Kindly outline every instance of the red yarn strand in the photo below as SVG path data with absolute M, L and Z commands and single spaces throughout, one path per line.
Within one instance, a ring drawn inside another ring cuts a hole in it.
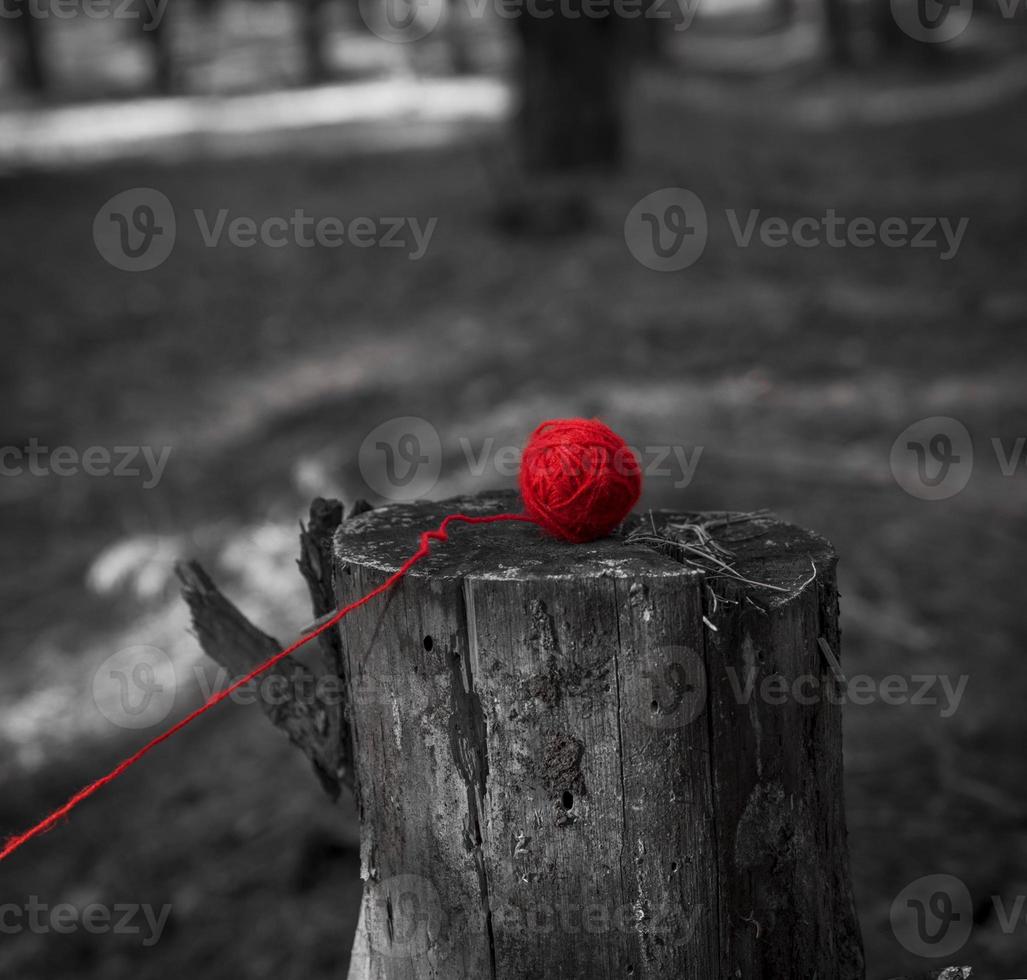
M 68 801 L 26 832 L 9 838 L 0 852 L 0 861 L 4 860 L 32 839 L 50 830 L 82 803 L 122 775 L 154 749 L 227 698 L 238 689 L 268 670 L 318 636 L 339 623 L 345 616 L 388 590 L 405 576 L 415 564 L 429 555 L 432 541 L 446 541 L 448 537 L 447 529 L 451 523 L 484 524 L 512 521 L 536 522 L 529 514 L 505 513 L 491 516 L 470 516 L 462 514 L 452 514 L 445 517 L 437 529 L 421 533 L 419 547 L 385 582 L 361 598 L 340 609 L 328 620 L 255 668 L 225 689 L 213 695 L 201 706 L 117 765 L 111 772 L 75 793 Z
M 402 579 L 414 565 L 429 554 L 432 541 L 447 541 L 450 523 L 485 524 L 510 521 L 533 522 L 555 536 L 571 542 L 587 542 L 607 535 L 625 519 L 641 495 L 642 472 L 635 454 L 619 435 L 597 419 L 546 420 L 534 430 L 524 451 L 518 479 L 526 512 L 485 516 L 447 515 L 437 529 L 421 533 L 418 548 L 384 583 L 342 609 L 222 691 L 211 696 L 204 704 L 121 762 L 111 772 L 83 788 L 31 829 L 8 839 L 0 853 L 1 862 L 32 839 L 52 829 L 75 808 L 122 775 L 147 754 L 248 683 L 339 622 L 351 612 L 385 592 Z

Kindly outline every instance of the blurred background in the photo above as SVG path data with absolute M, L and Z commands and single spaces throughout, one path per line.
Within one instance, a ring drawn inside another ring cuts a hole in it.
M 0 28 L 0 146 L 3 526 L 0 715 L 0 833 L 20 831 L 201 700 L 219 680 L 203 662 L 172 572 L 175 560 L 196 556 L 261 628 L 285 641 L 309 618 L 309 600 L 294 567 L 298 525 L 315 495 L 380 502 L 515 484 L 501 448 L 518 447 L 542 418 L 598 414 L 642 452 L 647 507 L 773 510 L 830 538 L 841 555 L 843 662 L 849 675 L 905 678 L 910 694 L 845 706 L 846 800 L 854 876 L 870 977 L 918 976 L 947 963 L 970 963 L 983 978 L 1026 975 L 1027 807 L 1023 800 L 1027 730 L 1025 445 L 1027 49 L 1023 0 L 677 0 L 509 2 L 496 0 L 5 0 Z M 225 705 L 1 867 L 0 975 L 11 978 L 343 978 L 360 892 L 353 801 L 329 802 L 303 759 L 253 706 Z M 896 897 L 935 874 L 959 880 L 966 936 L 935 946 L 892 925 Z M 31 904 L 170 909 L 158 929 L 139 910 L 126 929 L 29 927 Z

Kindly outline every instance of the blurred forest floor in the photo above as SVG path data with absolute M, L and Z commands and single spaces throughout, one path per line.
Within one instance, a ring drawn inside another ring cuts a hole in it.
M 170 570 L 176 557 L 199 556 L 257 623 L 284 641 L 307 619 L 307 600 L 294 566 L 296 526 L 314 495 L 366 496 L 355 453 L 370 428 L 397 415 L 424 416 L 442 433 L 447 456 L 437 496 L 508 483 L 490 469 L 479 479 L 469 474 L 458 440 L 520 444 L 535 421 L 559 414 L 599 414 L 636 444 L 704 446 L 694 481 L 686 490 L 656 476 L 647 484 L 646 505 L 718 509 L 770 508 L 831 538 L 840 552 L 845 665 L 849 673 L 970 675 L 960 710 L 943 719 L 937 707 L 846 707 L 847 801 L 854 873 L 872 979 L 926 969 L 897 943 L 887 922 L 891 899 L 914 877 L 942 871 L 961 876 L 978 902 L 980 922 L 956 962 L 977 965 L 982 977 L 1023 976 L 1027 925 L 1005 935 L 986 898 L 1027 894 L 1027 806 L 1023 802 L 1027 623 L 1024 476 L 1003 477 L 989 441 L 1027 434 L 1027 295 L 1021 242 L 1027 215 L 1027 103 L 1015 97 L 897 125 L 788 113 L 810 86 L 780 87 L 778 114 L 744 111 L 756 89 L 734 79 L 710 108 L 677 94 L 675 77 L 652 74 L 631 105 L 633 164 L 594 194 L 597 220 L 585 234 L 534 239 L 505 236 L 490 220 L 507 187 L 491 137 L 405 153 L 323 154 L 315 131 L 261 157 L 121 164 L 0 179 L 5 232 L 0 250 L 9 281 L 0 298 L 10 348 L 1 368 L 5 394 L 23 413 L 4 412 L 0 444 L 172 446 L 161 485 L 143 492 L 137 479 L 4 478 L 4 686 L 0 699 L 0 829 L 19 831 L 144 740 L 107 723 L 89 696 L 92 674 L 111 652 L 138 643 L 166 650 L 184 679 L 172 718 L 200 699 L 188 678 L 198 655 Z M 351 803 L 330 804 L 302 759 L 253 707 L 223 706 L 0 869 L 2 901 L 172 903 L 169 928 L 152 949 L 132 936 L 0 936 L 0 974 L 26 980 L 272 977 L 300 980 L 341 976 L 360 892 Z M 664 185 L 692 188 L 711 214 L 761 208 L 765 214 L 970 217 L 968 232 L 954 261 L 923 250 L 735 247 L 723 220 L 713 220 L 704 257 L 684 273 L 657 275 L 633 261 L 623 242 L 623 218 L 637 199 Z M 412 263 L 397 249 L 205 248 L 190 218 L 193 207 L 242 215 L 410 215 L 440 218 L 427 255 Z M 180 231 L 174 254 L 157 270 L 136 276 L 111 269 L 92 247 L 92 217 L 107 198 L 135 185 L 159 188 L 175 203 Z M 894 437 L 916 418 L 955 415 L 974 435 L 978 462 L 968 487 L 956 498 L 932 504 L 906 495 L 891 478 L 888 459 Z

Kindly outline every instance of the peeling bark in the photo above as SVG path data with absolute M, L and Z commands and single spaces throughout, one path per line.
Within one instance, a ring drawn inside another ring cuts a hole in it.
M 310 760 L 323 788 L 335 800 L 343 786 L 353 789 L 353 776 L 349 761 L 352 757 L 348 722 L 344 714 L 345 696 L 338 634 L 328 630 L 319 639 L 329 676 L 335 679 L 334 685 L 317 684 L 318 674 L 294 658 L 272 667 L 266 674 L 284 679 L 274 701 L 260 699 L 265 713 Z M 194 631 L 205 653 L 235 678 L 243 676 L 284 648 L 280 642 L 255 626 L 224 596 L 198 562 L 178 564 L 176 571 L 182 583 L 183 596 L 190 609 Z M 318 499 L 312 504 L 309 527 L 300 529 L 301 554 L 298 564 L 309 589 L 315 615 L 321 615 L 331 607 L 333 591 L 331 579 L 331 540 L 343 517 L 340 503 Z

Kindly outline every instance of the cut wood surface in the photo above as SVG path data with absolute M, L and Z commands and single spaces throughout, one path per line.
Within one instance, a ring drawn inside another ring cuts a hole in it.
M 849 880 L 842 791 L 841 708 L 832 694 L 840 674 L 834 553 L 823 538 L 765 515 L 659 514 L 634 516 L 618 536 L 585 545 L 566 545 L 522 524 L 458 527 L 385 599 L 357 610 L 340 624 L 362 839 L 363 906 L 350 980 L 583 978 L 828 980 L 863 976 L 861 947 Z M 337 602 L 349 602 L 378 585 L 416 548 L 418 535 L 452 512 L 490 513 L 517 509 L 516 497 L 499 494 L 432 503 L 389 506 L 343 522 L 334 539 Z M 695 567 L 696 526 L 703 526 L 730 556 L 735 578 Z

